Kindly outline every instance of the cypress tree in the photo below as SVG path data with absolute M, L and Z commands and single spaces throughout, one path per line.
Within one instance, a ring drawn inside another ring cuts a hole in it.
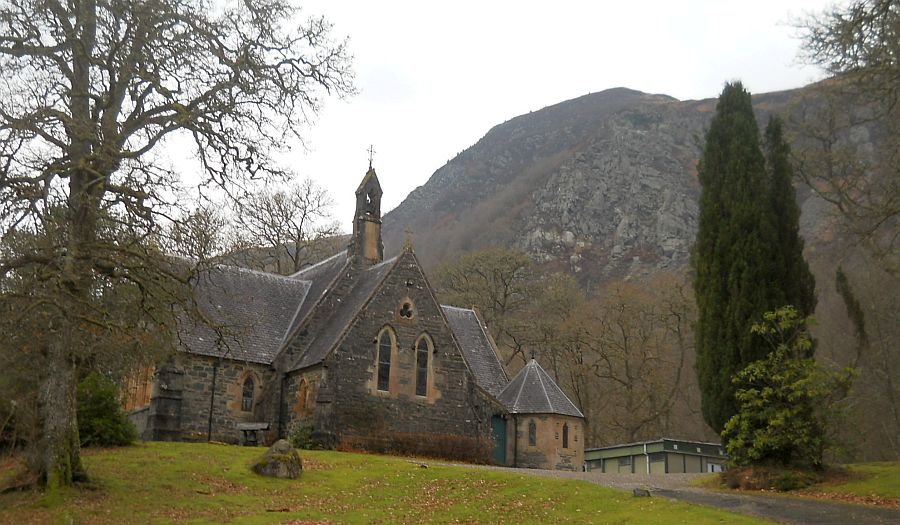
M 793 171 L 790 161 L 790 148 L 784 137 L 783 126 L 780 118 L 773 116 L 769 120 L 765 133 L 765 145 L 767 166 L 769 177 L 769 192 L 778 240 L 776 257 L 778 257 L 775 280 L 776 290 L 782 293 L 779 303 L 774 306 L 792 305 L 795 309 L 800 320 L 813 314 L 816 305 L 815 280 L 802 253 L 804 244 L 799 234 L 799 224 L 800 210 L 797 204 L 795 192 L 792 185 Z M 809 354 L 805 357 L 812 357 L 812 346 Z
M 698 231 L 692 259 L 695 275 L 694 284 L 699 313 L 696 337 L 698 375 L 704 419 L 715 431 L 721 431 L 726 423 L 738 410 L 732 377 L 750 363 L 766 356 L 770 347 L 750 330 L 752 324 L 761 321 L 763 313 L 783 306 L 784 297 L 777 269 L 780 261 L 778 237 L 770 194 L 765 159 L 760 147 L 759 132 L 752 108 L 750 95 L 740 83 L 726 84 L 720 97 L 707 136 L 703 155 L 698 165 L 699 180 L 702 186 Z

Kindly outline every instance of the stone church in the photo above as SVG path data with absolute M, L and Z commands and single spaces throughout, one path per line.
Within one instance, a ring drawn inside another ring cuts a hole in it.
M 130 385 L 128 410 L 145 439 L 239 442 L 246 428 L 261 428 L 263 441 L 286 436 L 296 425 L 310 426 L 313 440 L 324 446 L 486 459 L 507 466 L 580 470 L 583 463 L 583 415 L 535 360 L 530 362 L 511 381 L 476 310 L 440 305 L 409 241 L 398 256 L 384 261 L 381 231 L 381 186 L 371 166 L 357 189 L 353 233 L 347 249 L 293 275 L 284 276 L 222 265 L 199 276 L 194 293 L 207 321 L 190 323 L 179 330 L 179 347 L 173 358 Z

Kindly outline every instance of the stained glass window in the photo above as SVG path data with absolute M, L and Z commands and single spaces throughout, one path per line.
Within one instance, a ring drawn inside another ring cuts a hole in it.
M 248 376 L 245 380 L 243 386 L 241 409 L 243 411 L 252 411 L 253 407 L 255 384 L 252 376 Z
M 416 382 L 415 391 L 417 396 L 427 396 L 428 367 L 429 353 L 430 348 L 427 337 L 424 336 L 419 338 L 416 349 Z
M 390 376 L 391 362 L 392 342 L 390 334 L 388 330 L 384 330 L 380 335 L 378 343 L 378 357 L 377 386 L 378 390 L 384 391 L 388 391 L 390 386 Z

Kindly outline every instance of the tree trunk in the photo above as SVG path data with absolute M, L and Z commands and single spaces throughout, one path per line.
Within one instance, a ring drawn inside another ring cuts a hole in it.
M 43 422 L 43 431 L 33 459 L 32 469 L 38 476 L 38 480 L 49 491 L 86 479 L 80 456 L 80 444 L 76 414 L 76 389 L 77 377 L 75 363 L 69 350 L 70 320 L 61 317 L 53 323 L 58 324 L 56 337 L 51 337 L 47 350 L 45 374 L 42 379 L 39 394 L 40 415 Z
M 79 313 L 91 302 L 92 269 L 91 247 L 96 237 L 97 219 L 104 188 L 104 175 L 100 171 L 103 158 L 99 164 L 91 145 L 99 142 L 96 122 L 92 118 L 90 108 L 91 79 L 90 74 L 96 41 L 97 0 L 85 0 L 77 4 L 76 19 L 81 32 L 72 36 L 72 88 L 69 101 L 72 121 L 67 132 L 70 143 L 68 152 L 74 167 L 70 172 L 67 217 L 67 253 L 63 257 L 57 294 L 60 313 L 51 324 L 46 355 L 45 374 L 40 386 L 39 401 L 43 432 L 37 450 L 36 464 L 31 464 L 48 491 L 85 479 L 86 475 L 80 459 L 80 444 L 76 414 L 77 354 L 86 350 L 84 335 L 78 326 Z

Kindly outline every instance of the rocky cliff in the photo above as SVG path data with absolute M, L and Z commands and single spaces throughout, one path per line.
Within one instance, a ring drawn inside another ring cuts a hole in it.
M 395 252 L 402 245 L 404 228 L 413 225 L 416 250 L 426 265 L 432 266 L 457 253 L 493 245 L 514 246 L 523 249 L 551 269 L 574 272 L 585 285 L 612 278 L 635 277 L 685 266 L 697 226 L 699 186 L 695 172 L 704 136 L 715 107 L 715 100 L 687 101 L 618 88 L 563 102 L 516 118 L 494 127 L 477 143 L 436 171 L 426 184 L 416 189 L 383 220 L 387 253 Z M 754 98 L 763 125 L 770 111 L 787 107 L 792 91 L 760 95 Z

